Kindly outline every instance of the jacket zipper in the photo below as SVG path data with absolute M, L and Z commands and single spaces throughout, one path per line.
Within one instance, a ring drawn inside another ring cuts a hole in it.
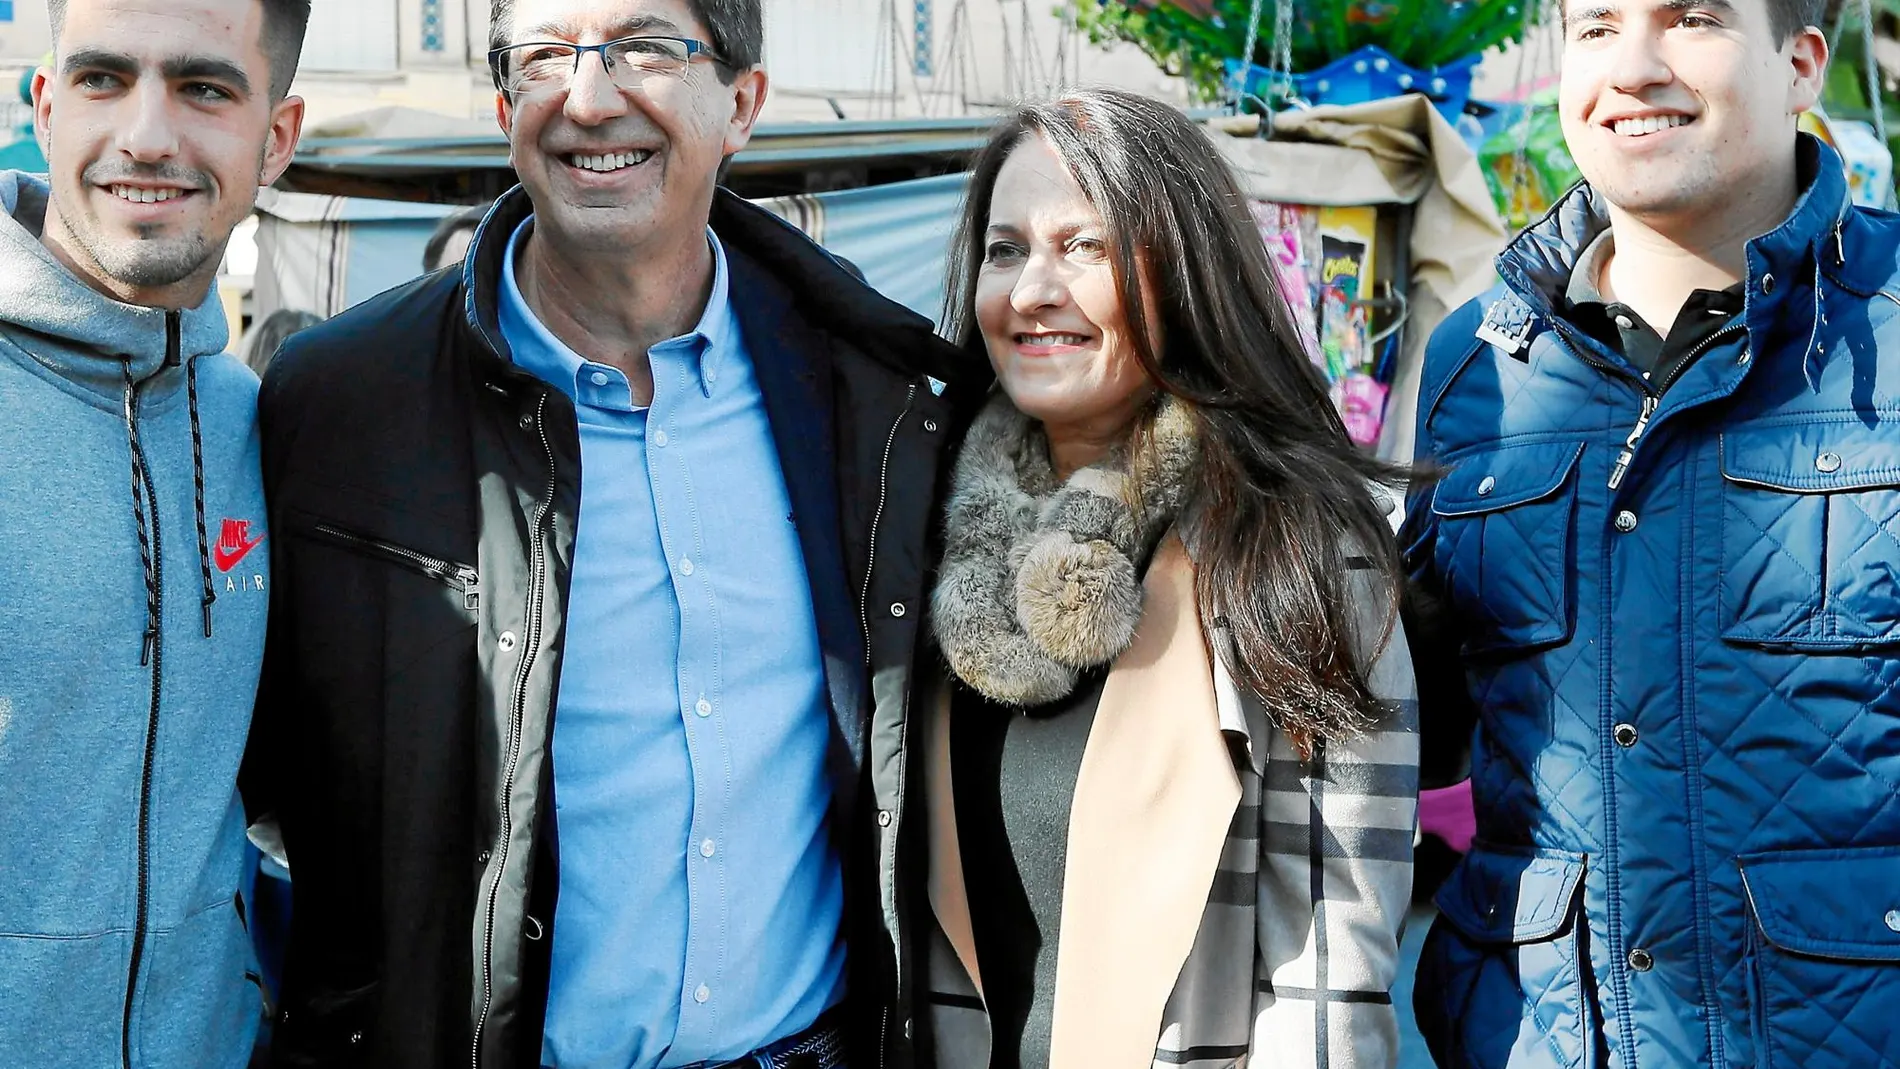
M 1661 397 L 1697 360 L 1709 348 L 1726 336 L 1744 328 L 1732 325 L 1723 328 L 1696 345 L 1676 366 L 1660 386 L 1652 389 L 1644 382 L 1645 395 L 1639 419 L 1630 432 L 1609 477 L 1608 488 L 1612 490 L 1620 489 L 1637 449 L 1647 432 L 1652 418 L 1659 406 Z
M 501 822 L 493 862 L 495 876 L 486 896 L 482 966 L 483 1003 L 474 1028 L 470 1065 L 479 1069 L 482 1037 L 493 999 L 492 957 L 495 938 L 494 921 L 500 886 L 505 871 L 512 828 L 512 791 L 521 743 L 530 674 L 539 642 L 543 611 L 546 562 L 543 535 L 557 489 L 554 454 L 545 429 L 546 392 L 542 392 L 536 408 L 535 424 L 547 464 L 548 476 L 544 496 L 531 529 L 531 594 L 521 663 L 518 669 L 505 770 L 500 796 Z
M 150 664 L 150 693 L 142 765 L 137 828 L 137 840 L 135 920 L 122 1017 L 121 1049 L 123 1069 L 131 1069 L 130 1045 L 135 999 L 149 923 L 150 875 L 150 820 L 152 785 L 162 697 L 163 548 L 156 490 L 138 426 L 138 399 L 142 384 L 133 387 L 133 404 L 128 416 L 145 496 L 149 504 L 155 610 L 159 622 L 157 630 L 146 635 L 144 641 Z M 180 361 L 181 337 L 180 312 L 166 313 L 166 366 L 174 366 Z
M 875 567 L 877 542 L 882 519 L 888 500 L 890 461 L 897 435 L 914 404 L 918 385 L 913 382 L 908 387 L 904 405 L 888 432 L 881 459 L 878 502 L 874 511 L 869 535 L 866 568 L 860 600 L 860 611 L 866 668 L 872 665 L 869 619 L 869 600 Z M 887 1002 L 882 1009 L 878 1050 L 878 1068 L 884 1069 L 888 1054 L 888 1039 L 891 1005 Z M 895 943 L 893 947 L 894 987 L 902 988 L 900 953 Z M 884 867 L 880 857 L 880 871 Z
M 913 382 L 908 388 L 905 404 L 888 433 L 881 460 L 878 502 L 873 515 L 869 537 L 866 570 L 863 581 L 860 602 L 860 612 L 866 667 L 871 665 L 871 647 L 868 606 L 876 558 L 876 550 L 880 524 L 887 503 L 890 460 L 896 437 L 915 400 L 917 385 Z
M 314 530 L 330 540 L 356 549 L 363 552 L 418 571 L 461 592 L 464 596 L 464 608 L 473 612 L 479 608 L 479 576 L 475 569 L 438 558 L 431 557 L 392 543 L 358 534 L 329 524 L 318 523 Z

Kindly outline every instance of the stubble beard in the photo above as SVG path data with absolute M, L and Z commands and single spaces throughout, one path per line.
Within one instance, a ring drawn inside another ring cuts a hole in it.
M 76 244 L 107 278 L 129 287 L 152 288 L 171 286 L 191 278 L 203 270 L 218 254 L 202 231 L 168 238 L 158 237 L 158 227 L 136 227 L 137 237 L 126 240 L 108 239 L 89 226 L 71 229 Z

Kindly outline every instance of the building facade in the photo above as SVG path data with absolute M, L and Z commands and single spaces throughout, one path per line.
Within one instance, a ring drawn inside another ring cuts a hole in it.
M 1111 84 L 1185 103 L 1185 87 L 1132 48 L 1101 49 L 1090 46 L 1051 0 L 766 0 L 766 65 L 774 80 L 763 121 L 905 118 L 979 113 L 1071 84 Z M 490 0 L 316 0 L 296 91 L 309 102 L 309 125 L 316 127 L 342 116 L 381 107 L 404 106 L 475 120 L 493 115 L 494 93 L 485 69 Z M 52 48 L 45 0 L 0 0 L 0 121 L 20 119 L 11 87 Z

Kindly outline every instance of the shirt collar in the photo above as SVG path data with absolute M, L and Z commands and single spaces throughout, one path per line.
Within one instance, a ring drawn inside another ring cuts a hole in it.
M 502 267 L 498 320 L 503 335 L 508 339 L 517 365 L 560 389 L 575 401 L 581 396 L 579 377 L 590 364 L 545 328 L 526 301 L 516 278 L 516 255 L 534 225 L 531 214 L 520 223 L 506 245 Z M 703 393 L 710 398 L 718 380 L 725 356 L 738 337 L 738 327 L 731 303 L 727 254 L 717 236 L 709 226 L 705 233 L 714 258 L 713 281 L 703 313 L 692 331 L 657 344 L 653 350 L 682 351 L 688 358 L 696 360 Z
M 1594 238 L 1584 250 L 1572 270 L 1565 296 L 1572 307 L 1585 304 L 1605 303 L 1600 288 L 1600 279 L 1603 266 L 1614 247 L 1611 229 L 1605 229 Z

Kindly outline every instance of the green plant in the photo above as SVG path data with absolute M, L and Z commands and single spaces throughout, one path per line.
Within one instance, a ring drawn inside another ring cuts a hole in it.
M 1367 45 L 1377 45 L 1413 67 L 1430 69 L 1522 36 L 1526 6 L 1541 0 L 1294 0 L 1290 49 L 1293 71 L 1314 70 Z M 1170 0 L 1080 0 L 1079 23 L 1095 44 L 1134 43 L 1166 70 L 1185 77 L 1204 99 L 1218 99 L 1226 92 L 1221 65 L 1244 51 L 1253 0 L 1181 0 L 1187 7 Z M 1263 13 L 1252 61 L 1263 66 L 1272 64 L 1274 17 L 1278 0 L 1263 0 Z

